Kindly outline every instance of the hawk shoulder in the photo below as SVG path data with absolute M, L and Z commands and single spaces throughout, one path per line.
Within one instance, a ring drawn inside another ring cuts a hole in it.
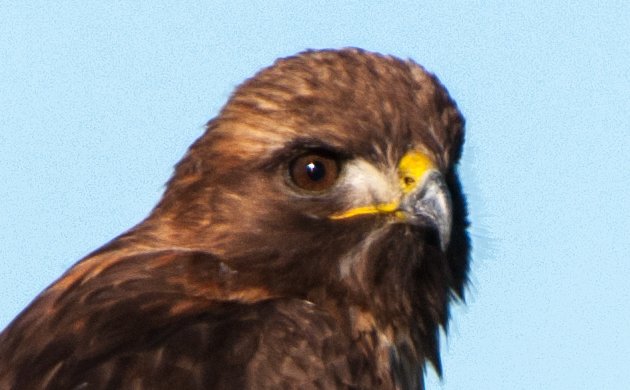
M 77 277 L 71 273 L 64 275 L 56 284 L 73 283 L 64 290 L 57 291 L 54 285 L 37 298 L 30 311 L 16 321 L 3 333 L 0 342 L 0 356 L 13 356 L 13 361 L 0 363 L 0 383 L 3 388 L 80 388 L 99 389 L 124 388 L 259 388 L 263 387 L 308 388 L 355 387 L 357 377 L 364 376 L 364 387 L 371 387 L 373 363 L 369 356 L 357 349 L 330 315 L 305 299 L 251 295 L 257 289 L 231 285 L 229 269 L 212 255 L 203 252 L 170 250 L 132 255 L 117 260 L 98 274 L 88 277 L 89 273 Z M 30 335 L 33 349 L 16 348 Z M 20 368 L 10 373 L 9 365 Z M 197 283 L 206 280 L 204 287 Z

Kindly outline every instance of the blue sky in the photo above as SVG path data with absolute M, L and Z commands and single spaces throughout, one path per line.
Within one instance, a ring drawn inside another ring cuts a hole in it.
M 252 1 L 198 2 L 54 2 L 1 2 L 0 7 L 0 182 L 0 329 L 43 289 L 77 260 L 143 219 L 159 198 L 174 165 L 217 112 L 236 85 L 273 60 L 309 48 L 356 46 L 415 60 L 440 76 L 467 118 L 467 142 L 461 166 L 464 186 L 470 201 L 474 260 L 467 306 L 456 307 L 448 338 L 443 341 L 444 381 L 429 374 L 428 389 L 625 389 L 630 381 L 630 257 L 630 4 L 620 1 L 598 2 L 491 2 L 324 2 Z

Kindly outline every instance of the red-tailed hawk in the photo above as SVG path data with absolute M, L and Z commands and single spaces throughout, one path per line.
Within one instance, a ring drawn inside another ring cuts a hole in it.
M 447 324 L 449 302 L 463 295 L 469 260 L 466 208 L 456 171 L 463 144 L 463 118 L 441 83 L 416 63 L 356 49 L 309 51 L 276 62 L 239 86 L 221 111 L 178 164 L 158 205 L 143 222 L 81 260 L 42 293 L 0 335 L 0 389 L 121 389 L 304 388 L 421 389 L 426 359 L 439 370 L 438 333 Z

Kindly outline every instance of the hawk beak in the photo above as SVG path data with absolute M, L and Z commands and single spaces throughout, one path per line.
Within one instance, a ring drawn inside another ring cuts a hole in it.
M 409 151 L 400 161 L 398 167 L 400 198 L 387 203 L 370 204 L 352 208 L 332 215 L 328 218 L 335 220 L 351 218 L 357 216 L 383 214 L 393 215 L 396 221 L 400 221 L 414 225 L 426 227 L 433 230 L 437 233 L 441 249 L 445 252 L 450 240 L 452 221 L 452 208 L 449 190 L 441 174 L 427 155 L 417 151 Z
M 404 196 L 397 212 L 397 216 L 406 222 L 414 225 L 431 227 L 437 232 L 440 246 L 442 251 L 446 251 L 450 240 L 452 221 L 452 205 L 449 191 L 441 173 L 436 170 L 432 169 L 424 174 L 418 186 Z

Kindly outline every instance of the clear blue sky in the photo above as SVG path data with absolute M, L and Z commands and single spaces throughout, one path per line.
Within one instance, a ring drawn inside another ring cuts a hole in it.
M 429 374 L 429 389 L 627 389 L 630 382 L 630 5 L 627 1 L 537 2 L 415 2 L 295 2 L 282 1 L 146 2 L 119 1 L 15 2 L 0 2 L 0 325 L 1 329 L 40 291 L 80 258 L 141 220 L 158 200 L 173 167 L 237 84 L 277 58 L 308 48 L 355 46 L 417 60 L 441 78 L 467 117 L 467 140 L 461 170 L 470 201 L 474 258 L 467 306 L 455 308 L 451 331 L 443 346 L 444 382 Z

